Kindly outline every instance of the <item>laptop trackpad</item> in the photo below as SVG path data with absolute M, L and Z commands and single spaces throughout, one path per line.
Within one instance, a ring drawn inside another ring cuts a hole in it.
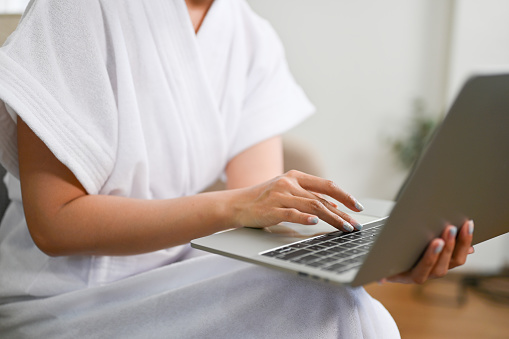
M 295 223 L 285 222 L 280 223 L 280 224 L 264 228 L 264 231 L 277 235 L 280 235 L 286 237 L 302 238 L 306 238 L 316 236 L 338 230 L 336 228 L 323 221 L 319 221 L 319 223 L 315 225 L 304 225 Z M 359 223 L 364 224 L 380 219 L 380 217 L 358 214 L 352 215 Z

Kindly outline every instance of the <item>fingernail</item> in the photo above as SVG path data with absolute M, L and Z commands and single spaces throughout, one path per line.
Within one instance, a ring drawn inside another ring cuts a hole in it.
M 474 224 L 473 220 L 469 220 L 468 227 L 468 231 L 470 235 L 472 235 L 474 231 Z
M 319 220 L 318 219 L 317 217 L 309 217 L 308 219 L 308 223 L 311 224 L 317 224 Z
M 356 227 L 354 228 L 360 231 L 361 229 L 362 231 L 363 225 L 357 222 L 355 222 L 354 224 L 353 222 L 353 226 Z
M 355 206 L 359 211 L 363 211 L 364 209 L 363 205 L 359 203 L 356 199 L 354 199 L 355 201 Z
M 434 251 L 435 254 L 437 254 L 441 253 L 442 249 L 443 251 L 444 243 L 442 242 L 440 242 L 439 245 L 438 244 Z
M 351 232 L 354 230 L 354 227 L 350 224 L 346 222 L 344 222 L 343 225 L 343 227 L 346 231 Z
M 456 237 L 457 233 L 457 228 L 455 227 L 453 227 L 449 229 L 449 239 L 454 239 Z

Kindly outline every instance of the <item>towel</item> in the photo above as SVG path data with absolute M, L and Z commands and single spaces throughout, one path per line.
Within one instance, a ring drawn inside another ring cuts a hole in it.
M 39 251 L 30 237 L 23 214 L 19 180 L 16 139 L 16 119 L 20 116 L 63 164 L 67 166 L 90 194 L 104 194 L 147 199 L 164 199 L 196 194 L 220 177 L 230 159 L 252 145 L 286 131 L 311 114 L 313 107 L 291 75 L 285 60 L 283 47 L 273 29 L 241 0 L 215 0 L 198 33 L 194 32 L 184 0 L 35 0 L 30 2 L 17 29 L 0 50 L 0 161 L 9 172 L 7 182 L 12 202 L 0 226 L 0 333 L 9 337 L 131 337 L 135 338 L 230 337 L 280 337 L 287 334 L 293 337 L 380 337 L 379 332 L 395 337 L 397 329 L 387 311 L 362 290 L 327 286 L 213 255 L 189 259 L 195 251 L 187 245 L 135 256 L 73 256 L 52 258 Z

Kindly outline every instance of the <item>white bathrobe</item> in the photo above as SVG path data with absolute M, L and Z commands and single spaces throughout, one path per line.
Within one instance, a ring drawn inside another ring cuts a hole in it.
M 214 255 L 197 256 L 187 245 L 135 256 L 88 256 L 48 257 L 37 248 L 30 237 L 24 217 L 19 184 L 16 137 L 16 115 L 20 116 L 50 149 L 74 174 L 89 193 L 151 199 L 164 199 L 196 194 L 221 177 L 228 160 L 250 146 L 289 129 L 312 113 L 313 108 L 289 72 L 281 43 L 268 23 L 254 14 L 243 0 L 215 0 L 198 33 L 194 33 L 184 0 L 38 0 L 30 3 L 17 30 L 0 50 L 0 161 L 9 173 L 6 178 L 12 202 L 0 226 L 0 337 L 91 338 L 330 338 L 399 338 L 396 326 L 387 311 L 361 288 L 353 289 L 326 285 Z

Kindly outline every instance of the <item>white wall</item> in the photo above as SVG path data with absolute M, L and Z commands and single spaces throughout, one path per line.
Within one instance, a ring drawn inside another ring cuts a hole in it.
M 325 164 L 327 176 L 358 197 L 393 198 L 406 173 L 398 168 L 387 142 L 388 138 L 399 137 L 404 131 L 408 116 L 413 108 L 413 99 L 424 98 L 432 110 L 438 114 L 443 101 L 445 56 L 442 52 L 446 45 L 450 2 L 421 0 L 416 1 L 400 0 L 373 1 L 365 0 L 354 1 L 326 0 L 313 1 L 303 0 L 250 0 L 250 4 L 256 11 L 271 22 L 282 38 L 293 73 L 317 107 L 318 114 L 288 134 L 306 140 L 318 151 Z
M 482 1 L 470 0 L 456 1 L 455 14 L 453 20 L 453 37 L 451 47 L 449 81 L 447 96 L 450 99 L 454 97 L 465 79 L 473 71 L 484 68 L 509 71 L 509 2 L 505 0 L 486 0 Z

